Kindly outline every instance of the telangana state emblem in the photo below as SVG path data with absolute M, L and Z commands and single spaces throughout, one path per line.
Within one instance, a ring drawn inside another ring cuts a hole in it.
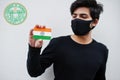
M 18 3 L 12 3 L 8 5 L 5 9 L 4 13 L 4 17 L 7 22 L 11 24 L 16 25 L 20 24 L 24 22 L 27 16 L 27 10 L 26 9 L 22 4 Z

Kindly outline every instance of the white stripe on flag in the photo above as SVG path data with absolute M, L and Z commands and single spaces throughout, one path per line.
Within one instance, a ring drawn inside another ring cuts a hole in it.
M 51 36 L 51 32 L 45 32 L 37 31 L 33 31 L 33 35 L 38 35 L 47 36 Z

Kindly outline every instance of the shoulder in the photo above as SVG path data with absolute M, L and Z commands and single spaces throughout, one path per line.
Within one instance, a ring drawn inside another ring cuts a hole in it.
M 108 50 L 107 46 L 103 43 L 99 42 L 95 40 L 94 40 L 96 44 L 96 47 L 98 47 L 103 50 Z
M 105 44 L 97 41 L 95 41 L 96 43 L 96 47 L 100 49 L 100 52 L 101 50 L 104 55 L 107 60 L 109 50 Z
M 109 51 L 106 45 L 100 42 L 96 41 L 95 41 L 97 49 L 98 47 L 101 52 L 102 50 L 102 54 L 106 63 L 107 60 Z

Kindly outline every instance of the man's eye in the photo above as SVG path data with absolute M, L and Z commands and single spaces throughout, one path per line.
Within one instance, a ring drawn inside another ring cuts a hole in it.
M 85 15 L 80 15 L 81 18 L 87 18 L 89 16 Z
M 74 18 L 75 18 L 78 16 L 76 15 L 71 16 Z

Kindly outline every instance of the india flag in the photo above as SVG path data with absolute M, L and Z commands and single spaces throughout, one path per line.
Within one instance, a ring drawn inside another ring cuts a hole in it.
M 51 39 L 51 28 L 39 28 L 35 27 L 33 30 L 33 38 L 36 39 L 49 40 Z

